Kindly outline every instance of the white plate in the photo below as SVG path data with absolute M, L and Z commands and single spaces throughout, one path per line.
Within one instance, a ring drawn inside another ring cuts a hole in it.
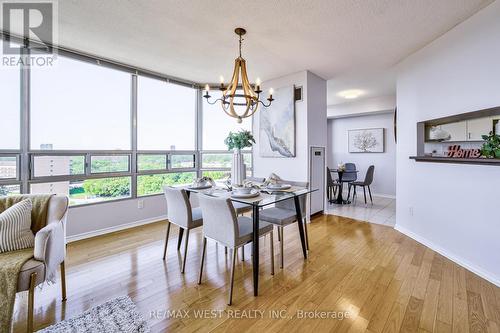
M 236 198 L 251 198 L 256 197 L 260 195 L 260 192 L 256 190 L 252 190 L 252 192 L 247 194 L 241 193 L 232 192 L 231 195 L 231 197 Z
M 267 189 L 272 190 L 283 190 L 290 189 L 292 186 L 289 184 L 278 184 L 272 185 L 272 184 L 267 186 Z
M 198 190 L 211 188 L 213 186 L 209 184 L 210 185 L 195 186 L 191 186 L 187 188 L 189 189 Z

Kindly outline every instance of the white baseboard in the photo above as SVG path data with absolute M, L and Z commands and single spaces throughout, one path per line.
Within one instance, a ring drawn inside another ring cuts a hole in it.
M 490 272 L 484 270 L 477 267 L 471 263 L 461 257 L 449 252 L 446 250 L 425 238 L 418 235 L 404 227 L 400 226 L 396 224 L 395 229 L 409 237 L 424 245 L 447 258 L 452 261 L 474 273 L 499 287 L 500 287 L 500 280 Z
M 380 197 L 392 199 L 396 199 L 396 197 L 397 196 L 393 195 L 378 193 L 373 193 L 373 196 L 376 197 Z
M 156 222 L 166 220 L 167 216 L 162 214 L 161 216 L 145 219 L 133 222 L 97 230 L 69 236 L 66 236 L 66 242 L 68 243 L 80 240 L 98 236 L 110 233 L 127 229 L 139 226 Z

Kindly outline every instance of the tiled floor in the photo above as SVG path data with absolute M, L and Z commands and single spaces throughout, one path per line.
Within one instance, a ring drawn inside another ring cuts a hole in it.
M 328 204 L 327 213 L 328 214 L 351 218 L 372 223 L 391 226 L 394 226 L 396 221 L 396 200 L 392 198 L 373 196 L 373 206 L 368 199 L 368 203 L 366 206 L 364 203 L 363 195 L 359 196 L 359 193 L 358 196 L 354 203 L 346 205 Z M 347 192 L 343 197 L 347 197 Z

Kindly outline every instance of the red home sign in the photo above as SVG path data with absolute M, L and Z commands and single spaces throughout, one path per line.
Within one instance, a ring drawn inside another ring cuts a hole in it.
M 452 145 L 448 147 L 447 157 L 460 158 L 478 158 L 482 155 L 480 149 L 462 149 L 461 150 L 460 145 Z

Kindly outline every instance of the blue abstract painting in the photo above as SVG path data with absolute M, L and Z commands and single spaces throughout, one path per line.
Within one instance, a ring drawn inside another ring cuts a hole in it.
M 270 107 L 265 109 L 261 109 L 259 114 L 260 118 L 259 129 L 260 157 L 279 157 L 286 158 L 295 157 L 295 114 L 294 91 L 294 86 L 287 86 L 275 90 L 273 97 L 275 99 Z

